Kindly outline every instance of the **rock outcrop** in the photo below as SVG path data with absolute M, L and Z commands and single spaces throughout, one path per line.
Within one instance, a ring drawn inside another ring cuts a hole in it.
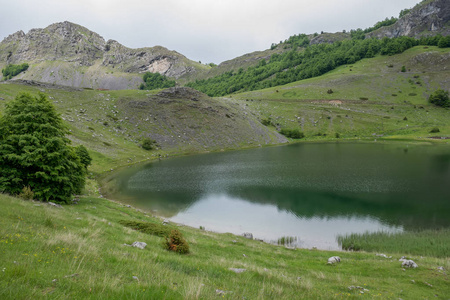
M 390 38 L 404 36 L 419 38 L 423 36 L 433 36 L 439 34 L 445 35 L 450 35 L 450 4 L 448 0 L 436 0 L 432 1 L 423 1 L 417 5 L 408 13 L 402 17 L 393 25 L 381 28 L 366 35 L 368 37 L 374 37 L 379 38 L 388 37 Z
M 29 70 L 16 78 L 60 85 L 79 87 L 107 89 L 116 89 L 137 88 L 142 81 L 141 73 L 148 72 L 158 73 L 177 79 L 194 73 L 202 67 L 199 63 L 191 61 L 179 53 L 172 51 L 160 46 L 148 48 L 130 49 L 113 40 L 106 41 L 100 35 L 82 26 L 67 21 L 53 24 L 43 29 L 32 29 L 26 34 L 21 30 L 4 39 L 0 44 L 0 67 L 10 64 L 18 64 L 26 62 L 30 64 Z

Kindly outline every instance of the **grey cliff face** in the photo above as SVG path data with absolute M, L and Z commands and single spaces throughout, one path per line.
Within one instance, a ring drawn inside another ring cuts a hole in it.
M 383 27 L 366 35 L 369 37 L 374 37 L 379 38 L 388 37 L 390 38 L 404 36 L 419 38 L 423 36 L 431 36 L 439 33 L 443 35 L 450 35 L 450 0 L 436 0 L 430 2 L 418 5 L 392 25 L 387 27 Z
M 29 63 L 31 67 L 26 74 L 22 74 L 21 78 L 77 87 L 103 88 L 112 89 L 135 88 L 142 82 L 142 76 L 138 73 L 151 72 L 157 72 L 170 77 L 177 78 L 197 71 L 195 64 L 177 52 L 158 46 L 151 48 L 130 49 L 113 40 L 105 42 L 104 38 L 82 26 L 67 21 L 53 24 L 43 29 L 32 29 L 26 34 L 21 30 L 4 39 L 0 44 L 0 65 L 12 64 Z M 117 70 L 116 75 L 108 75 L 112 69 Z M 97 66 L 105 67 L 102 72 Z M 124 73 L 132 73 L 128 75 Z

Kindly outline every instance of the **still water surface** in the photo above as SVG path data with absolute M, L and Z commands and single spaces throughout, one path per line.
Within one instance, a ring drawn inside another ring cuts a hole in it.
M 282 236 L 297 237 L 296 245 L 300 247 L 326 249 L 340 249 L 335 239 L 338 234 L 384 231 L 395 232 L 428 228 L 450 227 L 450 145 L 428 146 L 409 145 L 405 143 L 386 144 L 372 143 L 322 143 L 318 144 L 300 144 L 175 158 L 130 168 L 116 175 L 118 192 L 113 196 L 138 207 L 153 211 L 173 221 L 195 227 L 202 226 L 209 230 L 239 234 L 250 232 L 257 238 L 275 242 Z

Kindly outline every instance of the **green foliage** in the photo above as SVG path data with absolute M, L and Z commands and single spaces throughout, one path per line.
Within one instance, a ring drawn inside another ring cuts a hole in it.
M 448 229 L 443 229 L 441 230 L 427 230 L 416 232 L 391 233 L 381 232 L 357 234 L 355 233 L 337 237 L 337 240 L 340 246 L 345 250 L 377 252 L 378 251 L 384 251 L 392 253 L 411 254 L 423 255 L 446 258 L 450 252 L 450 233 Z
M 441 130 L 437 127 L 435 127 L 431 129 L 430 132 L 431 133 L 439 133 L 440 131 Z
M 6 80 L 10 79 L 13 77 L 26 70 L 30 67 L 29 66 L 27 63 L 22 63 L 24 64 L 16 65 L 10 64 L 4 69 L 2 69 L 3 77 Z
M 34 193 L 35 198 L 43 201 L 68 202 L 72 194 L 81 192 L 85 181 L 85 170 L 74 148 L 70 146 L 70 140 L 64 136 L 68 132 L 60 117 L 53 106 L 42 93 L 36 98 L 29 94 L 23 93 L 18 95 L 15 99 L 6 105 L 5 114 L 0 119 L 0 191 L 12 194 L 20 194 L 24 186 L 28 186 Z
M 401 72 L 406 72 L 406 68 L 407 67 L 403 66 L 402 65 Z
M 281 129 L 279 133 L 289 138 L 296 139 L 300 139 L 305 137 L 304 133 L 300 131 L 297 129 Z
M 82 165 L 86 168 L 91 164 L 92 160 L 92 159 L 84 145 L 80 145 L 75 148 L 75 149 L 78 156 Z
M 261 123 L 266 126 L 270 126 L 273 125 L 271 118 L 266 118 L 268 119 L 263 119 L 262 118 Z
M 25 200 L 32 200 L 34 197 L 34 193 L 29 186 L 24 186 L 26 187 L 23 187 L 22 191 L 19 195 L 19 197 Z
M 167 226 L 161 224 L 146 222 L 129 221 L 125 220 L 120 220 L 119 222 L 120 224 L 138 231 L 148 234 L 163 237 L 165 237 L 169 235 L 171 231 L 171 228 Z
M 450 105 L 449 92 L 441 89 L 439 89 L 430 95 L 428 101 L 433 104 L 437 106 L 444 107 L 450 107 Z
M 186 85 L 212 96 L 223 96 L 227 94 L 268 88 L 322 75 L 342 65 L 354 63 L 364 58 L 371 58 L 377 55 L 392 55 L 401 53 L 410 48 L 419 44 L 424 45 L 436 45 L 440 40 L 433 37 L 418 40 L 408 37 L 376 39 L 361 39 L 340 41 L 330 44 L 307 45 L 301 36 L 296 36 L 290 40 L 286 40 L 285 45 L 300 45 L 306 49 L 300 52 L 292 49 L 281 54 L 274 54 L 268 61 L 263 60 L 256 66 L 237 72 L 229 71 L 212 78 L 191 82 Z
M 143 77 L 143 81 L 145 82 L 140 85 L 139 89 L 144 90 L 150 90 L 157 89 L 174 87 L 176 83 L 175 82 L 174 80 L 170 80 L 165 76 L 158 73 L 154 73 L 146 72 Z
M 404 16 L 410 12 L 412 10 L 410 9 L 404 9 L 402 10 L 401 10 L 399 14 L 399 18 L 403 17 Z
M 163 247 L 167 250 L 173 251 L 178 253 L 181 254 L 185 254 L 189 253 L 189 245 L 182 235 L 180 231 L 179 231 L 175 229 L 171 231 L 171 232 L 165 239 L 163 242 Z
M 443 48 L 450 47 L 450 36 L 446 36 L 444 37 L 440 37 L 437 47 L 438 46 L 439 48 Z
M 150 150 L 154 149 L 154 147 L 156 143 L 156 141 L 149 138 L 144 138 L 141 143 L 141 147 L 145 150 Z

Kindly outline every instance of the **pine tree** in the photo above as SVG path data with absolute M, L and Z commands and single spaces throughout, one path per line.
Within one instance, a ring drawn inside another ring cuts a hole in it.
M 35 97 L 23 92 L 6 106 L 5 115 L 0 118 L 0 192 L 5 192 L 16 195 L 20 193 L 24 187 L 30 187 L 36 199 L 44 201 L 68 202 L 72 194 L 80 192 L 84 185 L 85 179 L 85 169 L 74 149 L 70 144 L 70 140 L 65 137 L 68 132 L 56 110 L 43 93 Z

